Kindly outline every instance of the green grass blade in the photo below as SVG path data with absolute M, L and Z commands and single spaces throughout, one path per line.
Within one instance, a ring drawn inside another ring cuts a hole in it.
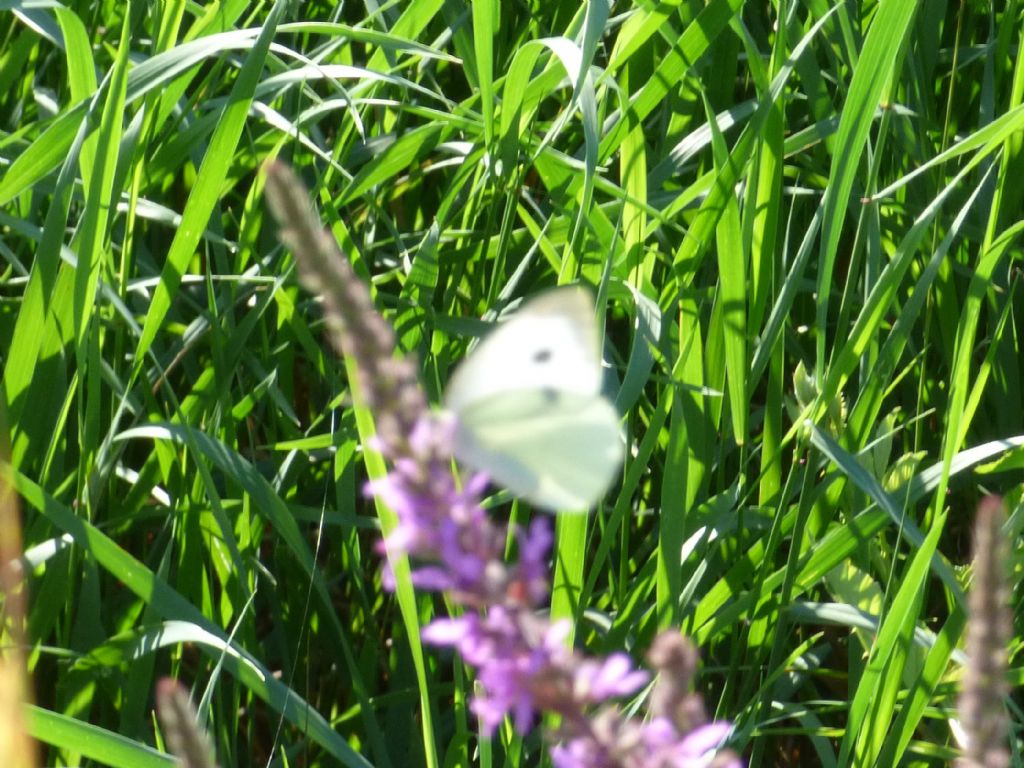
M 173 240 L 156 290 L 135 353 L 136 365 L 140 366 L 153 342 L 180 285 L 186 266 L 218 200 L 237 144 L 241 136 L 253 94 L 258 84 L 276 27 L 288 4 L 282 0 L 276 1 L 247 57 L 215 130 L 182 216 L 182 222 Z
M 821 247 L 819 257 L 820 269 L 817 282 L 818 299 L 816 353 L 818 371 L 824 368 L 827 323 L 835 261 L 852 191 L 877 107 L 909 43 L 908 31 L 916 13 L 917 4 L 909 2 L 880 4 L 868 30 L 841 114 L 835 149 L 836 162 L 832 163 L 824 199 Z

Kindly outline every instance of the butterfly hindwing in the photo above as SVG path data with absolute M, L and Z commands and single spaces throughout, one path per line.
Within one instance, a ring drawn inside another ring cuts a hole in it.
M 618 415 L 611 403 L 603 397 L 548 390 L 533 389 L 502 394 L 476 403 L 460 414 L 456 438 L 456 455 L 466 464 L 489 475 L 493 481 L 533 504 L 550 509 L 582 510 L 588 508 L 606 492 L 623 457 Z

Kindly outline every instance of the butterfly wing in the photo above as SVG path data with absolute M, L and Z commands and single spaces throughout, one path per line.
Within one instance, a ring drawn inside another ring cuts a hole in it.
M 548 291 L 526 303 L 507 321 L 500 324 L 482 340 L 451 377 L 445 396 L 445 406 L 459 415 L 473 403 L 511 392 L 541 388 L 597 396 L 601 387 L 601 371 L 598 353 L 598 336 L 592 300 L 585 288 L 573 286 Z
M 535 388 L 499 394 L 474 403 L 459 413 L 454 452 L 460 461 L 489 475 L 493 481 L 533 504 L 552 510 L 588 510 L 608 489 L 624 455 L 618 414 L 608 400 L 598 395 L 583 395 L 566 391 Z
M 551 290 L 525 303 L 519 311 L 489 334 L 457 369 L 445 394 L 445 404 L 457 417 L 455 454 L 462 463 L 488 474 L 493 481 L 534 504 L 553 510 L 590 508 L 607 490 L 624 455 L 617 411 L 600 393 L 602 376 L 598 351 L 598 334 L 591 294 L 579 286 Z

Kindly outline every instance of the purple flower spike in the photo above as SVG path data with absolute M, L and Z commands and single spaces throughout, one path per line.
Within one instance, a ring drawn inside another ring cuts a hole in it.
M 373 299 L 310 206 L 308 192 L 285 164 L 268 164 L 266 195 L 280 228 L 280 237 L 296 256 L 301 279 L 309 290 L 323 294 L 326 321 L 336 347 L 355 361 L 362 403 L 373 411 L 377 433 L 371 445 L 385 457 L 392 468 L 387 477 L 370 482 L 365 489 L 393 510 L 399 522 L 386 538 L 386 551 L 408 554 L 413 562 L 412 583 L 420 590 L 447 592 L 448 599 L 466 611 L 461 617 L 437 619 L 424 628 L 421 638 L 428 643 L 455 649 L 476 671 L 478 686 L 470 705 L 488 735 L 509 716 L 518 732 L 526 733 L 542 710 L 560 714 L 559 742 L 550 751 L 556 768 L 687 768 L 743 765 L 733 753 L 714 751 L 730 731 L 728 723 L 706 723 L 701 699 L 691 692 L 697 652 L 675 633 L 657 637 L 647 659 L 658 676 L 648 699 L 648 719 L 627 716 L 609 699 L 636 694 L 650 678 L 623 653 L 600 659 L 587 658 L 567 647 L 568 622 L 554 623 L 538 614 L 548 599 L 548 561 L 553 537 L 548 519 L 535 519 L 525 531 L 495 524 L 480 505 L 488 478 L 469 473 L 459 486 L 451 470 L 456 423 L 453 415 L 431 412 L 417 380 L 415 363 L 396 355 L 394 331 L 374 309 Z M 517 547 L 519 561 L 510 565 L 504 560 L 510 533 Z M 395 589 L 394 572 L 385 563 L 382 580 L 387 589 Z

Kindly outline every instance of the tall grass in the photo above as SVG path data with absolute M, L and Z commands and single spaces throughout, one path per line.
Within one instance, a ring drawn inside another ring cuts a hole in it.
M 0 413 L 10 451 L 5 476 L 21 496 L 29 598 L 24 648 L 36 695 L 25 719 L 48 764 L 169 765 L 152 707 L 157 679 L 168 674 L 188 683 L 222 765 L 543 765 L 544 740 L 505 732 L 483 741 L 465 704 L 474 683 L 457 659 L 421 648 L 414 627 L 447 610 L 443 602 L 406 594 L 404 607 L 381 587 L 378 512 L 362 491 L 367 472 L 344 366 L 328 349 L 318 300 L 301 289 L 262 200 L 264 160 L 286 158 L 312 187 L 318 209 L 420 370 L 433 402 L 471 341 L 509 300 L 574 280 L 594 286 L 606 325 L 605 351 L 630 448 L 620 482 L 592 516 L 558 518 L 551 614 L 576 619 L 576 643 L 598 654 L 626 649 L 638 658 L 660 628 L 679 625 L 702 651 L 701 691 L 710 712 L 737 725 L 733 744 L 752 765 L 944 765 L 959 752 L 951 729 L 961 668 L 970 519 L 983 493 L 1001 492 L 1011 513 L 1004 535 L 1019 543 L 1024 434 L 1021 271 L 1024 188 L 1024 10 L 1019 3 L 614 3 L 286 3 L 50 3 L 0 2 Z M 499 495 L 494 512 L 521 521 L 534 512 Z M 1019 765 L 1020 700 L 1006 701 Z M 1011 640 L 1012 681 L 1019 685 L 1020 620 Z

